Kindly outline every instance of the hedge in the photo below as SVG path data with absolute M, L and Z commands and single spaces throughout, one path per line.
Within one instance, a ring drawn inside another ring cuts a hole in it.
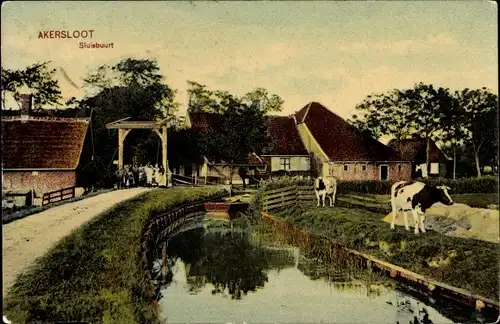
M 433 185 L 445 185 L 451 188 L 450 194 L 479 193 L 498 193 L 498 177 L 492 176 L 485 176 L 478 178 L 461 178 L 456 180 L 443 178 L 435 178 L 417 179 L 420 181 Z M 377 181 L 373 180 L 351 181 L 338 180 L 338 193 L 352 193 L 375 194 L 390 194 L 391 187 L 394 181 Z M 283 177 L 265 183 L 262 190 L 270 190 L 291 185 L 313 185 L 313 179 L 294 177 Z
M 156 189 L 119 204 L 115 207 L 99 215 L 75 230 L 63 239 L 45 255 L 34 261 L 33 266 L 17 279 L 4 300 L 4 314 L 14 323 L 59 322 L 82 321 L 93 323 L 158 323 L 158 310 L 155 304 L 155 288 L 142 270 L 140 264 L 140 251 L 141 231 L 152 215 L 163 213 L 179 205 L 201 199 L 207 199 L 223 194 L 216 188 L 175 188 L 171 189 Z

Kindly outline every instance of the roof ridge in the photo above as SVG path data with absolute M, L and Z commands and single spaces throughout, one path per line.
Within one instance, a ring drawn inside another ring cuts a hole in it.
M 312 100 L 308 105 L 300 123 L 304 123 L 308 113 L 310 109 L 313 102 Z

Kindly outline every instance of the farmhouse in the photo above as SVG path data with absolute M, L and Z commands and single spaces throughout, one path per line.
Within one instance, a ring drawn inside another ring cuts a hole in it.
M 31 110 L 31 98 L 22 97 L 22 116 L 13 117 L 2 117 L 2 179 L 4 194 L 11 192 L 23 193 L 32 192 L 34 197 L 42 197 L 44 193 L 76 186 L 76 170 L 79 164 L 81 154 L 89 123 L 88 119 L 73 118 L 35 117 L 29 115 Z
M 308 173 L 311 169 L 310 156 L 303 143 L 297 130 L 293 116 L 270 116 L 266 127 L 270 137 L 270 144 L 269 151 L 262 155 L 262 158 L 266 160 L 271 173 L 283 171 L 291 175 Z
M 267 130 L 270 136 L 270 149 L 259 157 L 266 163 L 266 174 L 309 174 L 315 171 L 322 175 L 331 175 L 340 180 L 379 180 L 383 181 L 406 180 L 412 179 L 412 160 L 401 156 L 398 151 L 381 143 L 375 139 L 364 136 L 353 126 L 318 102 L 312 102 L 291 116 L 269 116 L 267 124 Z M 188 126 L 203 132 L 214 131 L 223 125 L 219 114 L 212 113 L 189 113 L 186 121 Z M 199 168 L 198 177 L 207 174 L 214 176 L 216 172 L 222 177 L 227 177 L 227 164 L 207 162 Z M 217 166 L 217 170 L 209 170 Z M 241 167 L 249 167 L 248 164 Z
M 353 126 L 318 102 L 311 102 L 294 114 L 300 136 L 307 150 L 313 157 L 313 162 L 318 169 L 320 174 L 333 176 L 340 180 L 379 180 L 383 181 L 406 180 L 411 179 L 411 162 L 402 158 L 398 152 L 374 139 L 363 135 Z
M 417 166 L 426 165 L 426 154 L 427 144 L 425 139 L 415 134 L 412 138 L 408 139 L 398 140 L 394 139 L 389 142 L 388 146 L 399 152 L 404 160 L 408 160 L 412 162 L 412 178 L 422 177 L 422 170 L 417 170 Z M 427 168 L 429 176 L 445 177 L 447 172 L 446 166 L 448 161 L 447 157 L 441 151 L 433 140 L 430 140 L 429 145 L 429 164 Z

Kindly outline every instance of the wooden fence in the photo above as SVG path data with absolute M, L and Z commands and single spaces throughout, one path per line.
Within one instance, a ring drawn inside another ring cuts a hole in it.
M 51 203 L 68 199 L 75 197 L 75 187 L 68 187 L 70 188 L 66 188 L 46 193 L 43 194 L 42 206 Z
M 277 208 L 281 208 L 289 206 L 297 203 L 298 202 L 304 203 L 305 202 L 313 202 L 315 198 L 314 187 L 312 186 L 297 186 L 295 185 L 282 188 L 271 190 L 265 191 L 263 195 L 263 207 L 264 211 L 269 211 Z

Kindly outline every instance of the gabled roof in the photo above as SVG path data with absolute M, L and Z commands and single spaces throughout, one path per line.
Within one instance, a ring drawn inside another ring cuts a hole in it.
M 188 115 L 191 127 L 192 128 L 200 131 L 205 132 L 216 130 L 221 128 L 223 122 L 220 114 L 214 113 L 202 112 L 198 112 L 192 113 L 191 111 Z
M 268 120 L 266 123 L 267 129 L 270 136 L 270 142 L 271 150 L 267 155 L 309 155 L 303 144 L 296 127 L 293 117 L 289 116 L 268 116 Z M 216 130 L 222 126 L 222 119 L 220 114 L 200 112 L 201 113 L 189 113 L 189 117 L 191 122 L 191 127 L 200 131 L 205 131 Z
M 402 161 L 401 157 L 397 152 L 373 138 L 364 136 L 353 126 L 349 124 L 343 119 L 317 102 L 311 102 L 305 106 L 295 114 L 298 123 L 305 123 L 313 136 L 331 161 Z
M 388 144 L 388 146 L 397 151 L 400 152 L 403 159 L 411 161 L 415 161 L 425 159 L 426 141 L 425 139 L 415 135 L 413 138 L 400 140 L 392 139 Z M 446 162 L 447 158 L 437 146 L 434 141 L 430 140 L 430 162 Z
M 87 119 L 67 118 L 28 117 L 28 118 L 10 117 L 12 118 L 2 118 L 1 122 L 2 128 L 2 169 L 50 169 L 59 170 L 63 169 L 72 170 L 76 169 L 78 165 L 89 123 Z
M 270 142 L 271 149 L 268 155 L 309 155 L 300 137 L 293 117 L 287 116 L 269 116 L 267 127 L 271 141 Z

